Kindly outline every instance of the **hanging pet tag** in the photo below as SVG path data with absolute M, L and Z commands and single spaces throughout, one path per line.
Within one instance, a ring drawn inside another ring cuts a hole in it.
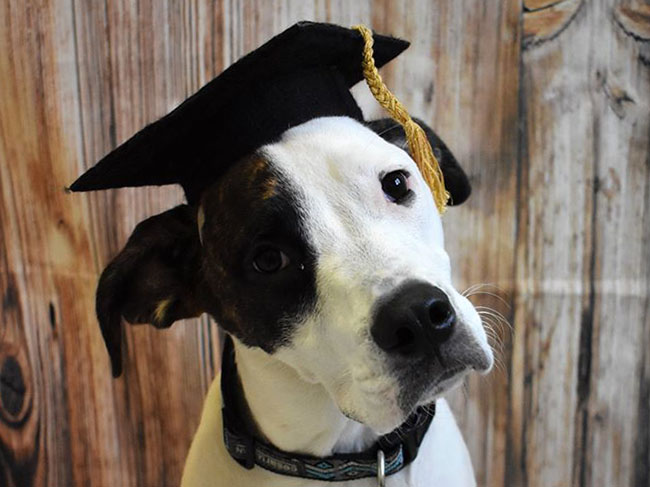
M 378 487 L 385 487 L 385 456 L 383 451 L 380 448 L 377 453 L 377 475 Z

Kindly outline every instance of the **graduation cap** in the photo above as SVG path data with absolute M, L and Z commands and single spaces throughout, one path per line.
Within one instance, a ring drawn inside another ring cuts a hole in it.
M 294 25 L 235 63 L 164 117 L 147 126 L 107 155 L 77 179 L 69 188 L 72 192 L 151 185 L 181 184 L 189 204 L 197 203 L 202 192 L 225 172 L 231 164 L 258 148 L 275 140 L 286 130 L 314 118 L 324 116 L 348 116 L 363 122 L 362 113 L 348 89 L 365 77 L 376 98 L 403 127 L 413 156 L 431 189 L 439 209 L 443 211 L 449 196 L 445 190 L 441 171 L 433 155 L 425 134 L 383 84 L 376 70 L 405 50 L 410 44 L 406 41 L 388 36 L 374 35 L 362 25 L 349 29 L 334 25 L 304 21 Z
M 190 204 L 197 202 L 203 190 L 222 175 L 232 163 L 258 148 L 279 138 L 282 133 L 290 128 L 320 116 L 347 116 L 363 121 L 362 114 L 348 88 L 363 79 L 362 66 L 363 40 L 358 31 L 330 24 L 299 22 L 236 62 L 167 115 L 146 127 L 107 155 L 75 181 L 70 188 L 73 192 L 135 186 L 181 184 Z M 379 68 L 410 46 L 407 41 L 380 35 L 374 35 L 374 59 Z

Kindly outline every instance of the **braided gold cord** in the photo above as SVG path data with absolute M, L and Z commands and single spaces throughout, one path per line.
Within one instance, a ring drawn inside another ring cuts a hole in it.
M 430 144 L 424 131 L 410 116 L 406 109 L 385 85 L 375 65 L 373 46 L 373 33 L 365 25 L 356 25 L 351 28 L 358 30 L 363 38 L 364 44 L 362 64 L 364 77 L 373 96 L 395 121 L 399 123 L 404 129 L 410 152 L 425 181 L 431 190 L 436 206 L 441 214 L 445 212 L 449 194 L 445 187 L 443 175 L 438 162 L 434 155 Z

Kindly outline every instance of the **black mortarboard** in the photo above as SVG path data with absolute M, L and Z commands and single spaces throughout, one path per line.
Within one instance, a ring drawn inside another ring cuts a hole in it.
M 133 186 L 181 184 L 190 203 L 197 202 L 201 193 L 235 161 L 277 138 L 288 129 L 319 116 L 347 116 L 363 121 L 361 112 L 348 89 L 362 79 L 362 51 L 364 43 L 358 31 L 329 24 L 299 22 L 236 62 L 167 115 L 146 127 L 107 155 L 75 181 L 70 188 L 74 192 Z M 407 41 L 385 36 L 374 35 L 374 55 L 376 66 L 381 67 L 409 47 Z

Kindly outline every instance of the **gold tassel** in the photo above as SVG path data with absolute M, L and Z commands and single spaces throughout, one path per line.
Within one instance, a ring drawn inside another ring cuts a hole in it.
M 409 147 L 410 153 L 432 193 L 436 206 L 441 214 L 445 211 L 449 195 L 444 184 L 444 178 L 438 162 L 433 153 L 432 149 L 425 132 L 410 116 L 406 109 L 389 90 L 384 83 L 375 65 L 373 47 L 374 42 L 372 33 L 365 25 L 357 25 L 352 27 L 360 32 L 364 41 L 363 57 L 362 64 L 364 77 L 373 96 L 395 121 L 403 127 Z

